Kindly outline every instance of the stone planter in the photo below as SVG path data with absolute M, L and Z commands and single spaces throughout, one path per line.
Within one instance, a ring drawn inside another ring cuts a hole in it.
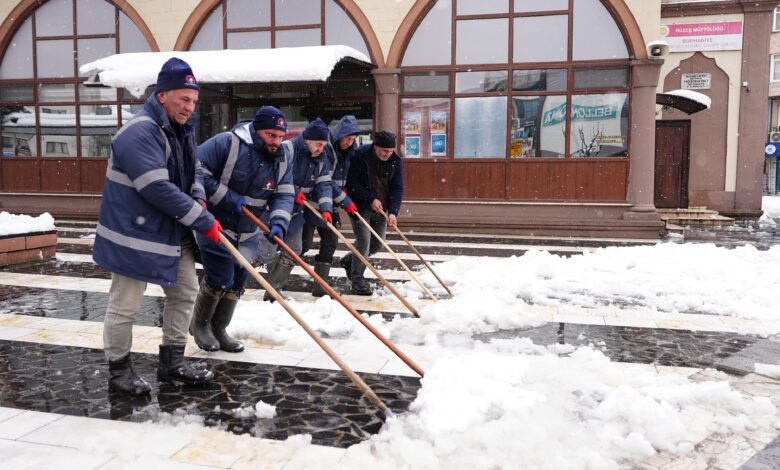
M 0 266 L 4 266 L 38 261 L 55 257 L 56 252 L 57 236 L 57 230 L 0 236 Z

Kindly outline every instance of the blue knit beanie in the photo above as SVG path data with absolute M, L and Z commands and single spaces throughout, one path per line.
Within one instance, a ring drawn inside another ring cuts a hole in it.
M 184 61 L 178 58 L 174 57 L 164 63 L 158 75 L 157 81 L 154 93 L 177 89 L 188 89 L 199 90 L 199 85 L 190 66 Z
M 263 106 L 257 111 L 252 124 L 255 130 L 257 131 L 265 129 L 274 129 L 287 132 L 287 123 L 286 118 L 282 112 L 278 108 L 271 106 Z
M 318 118 L 310 123 L 303 132 L 302 135 L 305 140 L 322 141 L 327 141 L 329 137 L 329 131 L 327 125 L 319 118 Z

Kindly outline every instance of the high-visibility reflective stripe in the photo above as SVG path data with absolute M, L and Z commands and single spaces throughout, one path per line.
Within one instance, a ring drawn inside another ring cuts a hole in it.
M 277 187 L 277 193 L 286 194 L 294 194 L 295 190 L 294 185 L 290 184 L 282 184 Z
M 322 197 L 318 199 L 318 203 L 321 205 L 327 203 L 331 204 L 332 206 L 333 201 L 331 197 Z
M 123 172 L 113 168 L 113 151 L 109 156 L 106 175 L 106 178 L 111 181 L 129 187 L 134 187 L 139 191 L 151 182 L 157 180 L 148 181 L 140 179 L 145 177 L 150 173 L 157 171 L 166 171 L 165 179 L 168 179 L 167 170 L 153 170 L 145 174 L 140 176 L 133 181 Z M 123 132 L 137 123 L 146 122 L 153 122 L 159 130 L 165 144 L 165 156 L 166 162 L 170 158 L 171 152 L 170 144 L 164 130 L 158 125 L 154 119 L 148 116 L 143 115 L 133 118 L 122 126 L 112 138 L 112 142 L 116 140 Z M 142 183 L 140 187 L 136 183 Z
M 213 195 L 209 198 L 209 202 L 216 205 L 216 204 L 220 203 L 227 193 L 228 189 L 226 185 L 220 184 L 218 188 Z
M 196 183 L 198 182 L 194 183 L 193 184 L 191 188 L 191 192 L 197 192 L 195 191 L 205 192 L 205 190 L 204 186 L 200 183 Z
M 169 174 L 167 169 L 156 169 L 145 173 L 133 180 L 133 184 L 138 191 L 140 191 L 150 184 L 158 181 L 165 180 L 169 180 Z
M 301 192 L 305 194 L 307 194 L 313 191 L 313 188 L 311 187 L 307 187 L 309 188 L 301 188 L 300 191 Z
M 328 174 L 329 175 L 320 176 L 320 177 L 316 179 L 315 184 L 318 184 L 324 182 L 330 182 L 332 179 L 330 175 Z
M 202 169 L 204 175 L 211 176 L 213 177 L 213 174 L 207 167 L 203 166 Z
M 346 179 L 334 179 L 333 181 L 339 186 L 343 188 L 346 184 Z
M 110 229 L 98 223 L 96 229 L 96 234 L 116 244 L 127 248 L 166 256 L 179 257 L 181 253 L 181 249 L 179 245 L 169 245 L 140 239 L 124 235 Z
M 281 209 L 278 209 L 273 211 L 269 214 L 271 219 L 278 217 L 283 219 L 289 222 L 291 219 L 291 215 L 290 213 L 286 211 Z
M 228 238 L 232 240 L 236 240 L 240 234 L 243 238 L 248 238 L 247 235 L 252 236 L 260 232 L 260 229 L 256 227 L 253 231 L 249 232 L 244 232 L 238 233 L 228 229 L 224 229 L 222 233 L 224 233 Z
M 106 177 L 110 181 L 129 187 L 134 187 L 132 182 L 128 176 L 123 173 L 111 168 L 112 163 L 110 158 L 107 166 Z
M 334 202 L 339 203 L 345 199 L 346 198 L 346 194 L 343 192 L 341 192 L 337 197 L 333 199 Z
M 246 203 L 250 206 L 257 207 L 264 207 L 267 203 L 267 199 L 255 198 L 245 197 L 245 199 Z
M 237 157 L 239 150 L 239 138 L 235 134 L 231 132 L 230 134 L 231 138 L 231 145 L 228 156 L 223 171 L 220 181 L 223 185 L 228 185 L 235 167 L 237 161 Z
M 193 206 L 180 220 L 181 223 L 189 227 L 202 213 L 204 209 L 197 201 L 193 200 Z

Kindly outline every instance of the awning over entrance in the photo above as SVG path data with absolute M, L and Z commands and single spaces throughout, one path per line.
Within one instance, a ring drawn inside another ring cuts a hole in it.
M 178 57 L 189 63 L 199 83 L 307 82 L 326 81 L 336 65 L 342 62 L 351 62 L 369 68 L 375 67 L 364 54 L 348 46 L 336 45 L 287 48 L 206 51 L 172 51 L 168 52 L 116 54 L 81 66 L 79 70 L 82 75 L 90 75 L 87 85 L 102 85 L 117 88 L 125 88 L 138 97 L 142 96 L 147 87 L 155 84 L 160 67 L 171 57 Z
M 656 104 L 677 109 L 682 111 L 690 115 L 710 108 L 712 99 L 704 94 L 689 90 L 684 90 L 680 89 L 662 93 L 656 93 Z

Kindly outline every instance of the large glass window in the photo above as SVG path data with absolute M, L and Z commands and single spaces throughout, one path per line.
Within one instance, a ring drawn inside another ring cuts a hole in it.
M 3 143 L 3 155 L 14 157 L 107 157 L 111 139 L 121 122 L 126 122 L 132 113 L 120 117 L 120 109 L 125 109 L 124 105 L 139 100 L 127 100 L 114 89 L 85 87 L 82 83 L 88 78 L 78 74 L 78 66 L 120 52 L 148 52 L 150 48 L 142 33 L 127 15 L 111 2 L 106 0 L 50 0 L 44 3 L 22 22 L 11 41 L 0 64 L 0 132 Z
M 402 134 L 409 136 L 408 154 L 421 157 L 470 158 L 540 158 L 627 157 L 628 113 L 630 78 L 628 50 L 620 29 L 602 0 L 523 0 L 505 1 L 437 0 L 410 40 L 402 60 L 401 89 L 402 111 L 400 118 Z M 449 132 L 435 138 L 447 141 L 435 148 L 446 148 L 446 156 L 432 151 L 434 138 L 427 134 L 426 123 L 431 111 L 426 108 L 431 102 L 449 111 Z
M 572 98 L 571 121 L 572 132 L 570 133 L 571 145 L 571 156 L 576 157 L 600 157 L 627 156 L 628 110 L 628 93 L 612 93 L 607 94 L 574 95 Z
M 449 98 L 435 98 L 431 99 L 402 99 L 401 112 L 402 117 L 401 126 L 401 141 L 400 146 L 405 157 L 443 157 L 447 155 L 447 136 L 449 132 L 450 108 Z
M 216 7 L 203 24 L 190 45 L 189 50 L 255 49 L 325 45 L 347 45 L 369 56 L 369 52 L 362 35 L 345 10 L 333 0 L 222 0 Z

